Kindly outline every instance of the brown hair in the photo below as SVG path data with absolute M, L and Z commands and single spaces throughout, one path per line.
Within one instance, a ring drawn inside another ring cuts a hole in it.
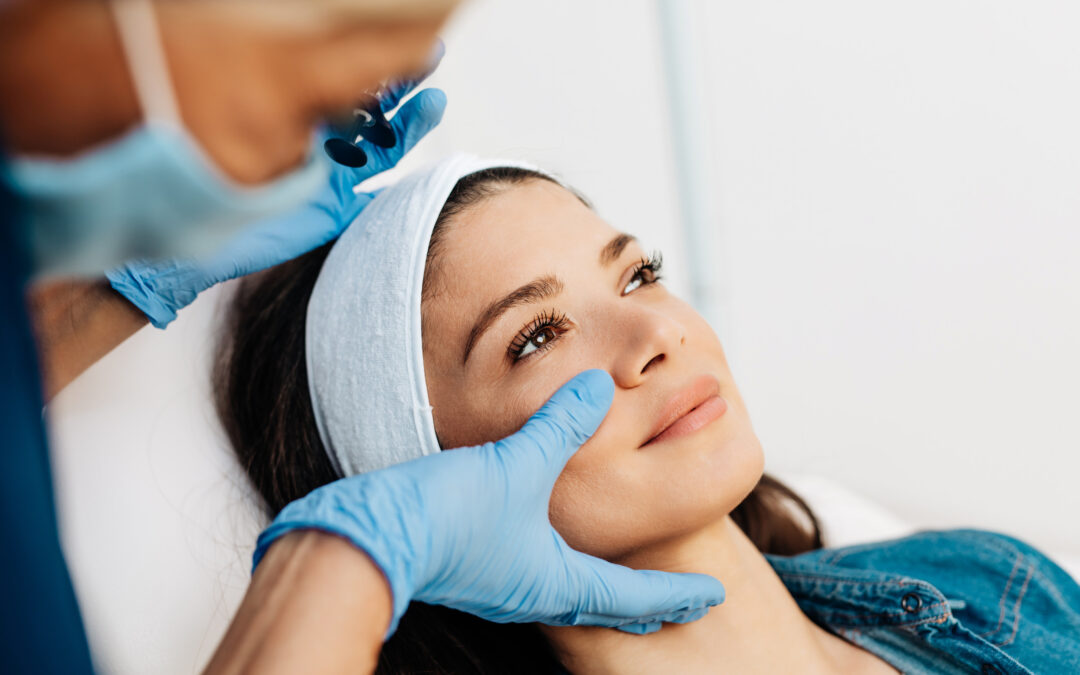
M 231 305 L 217 356 L 214 387 L 217 410 L 237 455 L 271 515 L 312 490 L 337 478 L 319 437 L 309 397 L 305 359 L 304 332 L 307 303 L 329 248 L 330 243 L 301 257 L 241 281 Z M 536 626 L 524 624 L 495 624 L 448 608 L 413 602 L 381 654 L 377 673 L 552 673 L 561 668 L 552 650 Z M 812 511 L 796 493 L 766 474 L 731 516 L 761 552 L 790 555 L 822 547 L 819 525 Z M 546 175 L 522 169 L 502 167 L 484 170 L 462 178 L 451 193 L 437 221 L 429 247 L 424 289 L 437 261 L 447 220 L 509 185 L 535 180 L 552 180 Z

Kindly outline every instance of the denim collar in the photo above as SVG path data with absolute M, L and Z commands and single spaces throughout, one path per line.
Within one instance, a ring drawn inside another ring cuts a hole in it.
M 855 628 L 877 626 L 897 627 L 948 623 L 952 617 L 951 609 L 957 608 L 961 601 L 949 601 L 935 588 L 924 581 L 878 571 L 837 567 L 811 559 L 807 556 L 787 557 L 766 554 L 766 558 L 805 613 L 817 622 L 840 628 Z

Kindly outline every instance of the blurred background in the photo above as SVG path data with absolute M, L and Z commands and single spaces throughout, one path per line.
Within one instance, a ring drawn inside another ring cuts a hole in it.
M 553 0 L 541 4 L 473 0 L 460 10 L 444 35 L 448 54 L 431 84 L 445 88 L 451 101 L 443 124 L 406 160 L 403 171 L 455 150 L 533 160 L 583 190 L 609 221 L 664 252 L 670 286 L 695 302 L 720 333 L 766 452 L 768 469 L 803 486 L 854 495 L 840 510 L 883 513 L 913 528 L 980 527 L 1020 536 L 1065 561 L 1080 561 L 1080 413 L 1080 40 L 1080 5 L 1063 1 L 943 0 L 885 4 L 846 0 L 746 2 Z M 262 523 L 218 429 L 206 392 L 222 292 L 205 293 L 167 332 L 146 328 L 61 393 L 49 407 L 64 537 L 98 664 L 109 673 L 187 673 L 199 670 L 215 646 L 248 580 L 251 547 Z

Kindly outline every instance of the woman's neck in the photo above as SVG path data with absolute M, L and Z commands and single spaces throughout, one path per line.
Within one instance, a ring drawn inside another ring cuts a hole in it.
M 566 667 L 576 674 L 670 672 L 768 672 L 856 672 L 872 656 L 815 625 L 803 613 L 762 554 L 728 516 L 721 521 L 691 537 L 650 550 L 637 552 L 630 558 L 617 561 L 633 568 L 711 574 L 725 583 L 726 601 L 700 620 L 689 624 L 667 624 L 657 633 L 641 636 L 610 629 L 583 627 L 543 628 Z

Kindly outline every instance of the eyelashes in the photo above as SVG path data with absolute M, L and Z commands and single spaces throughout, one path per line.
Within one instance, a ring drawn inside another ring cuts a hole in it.
M 546 309 L 534 317 L 532 321 L 519 331 L 507 348 L 507 354 L 512 363 L 516 363 L 530 356 L 550 349 L 558 339 L 572 328 L 573 324 L 565 314 Z M 661 273 L 663 266 L 662 254 L 657 250 L 647 257 L 641 258 L 634 267 L 629 280 L 621 291 L 621 295 L 625 296 L 644 286 L 654 284 L 661 280 Z
M 517 361 L 537 351 L 545 350 L 570 328 L 570 323 L 565 314 L 545 311 L 536 316 L 529 324 L 518 333 L 508 347 L 508 353 L 513 361 Z
M 641 258 L 638 262 L 631 276 L 630 280 L 624 288 L 621 294 L 625 295 L 640 287 L 658 282 L 662 277 L 663 261 L 662 252 L 655 251 L 646 258 Z

